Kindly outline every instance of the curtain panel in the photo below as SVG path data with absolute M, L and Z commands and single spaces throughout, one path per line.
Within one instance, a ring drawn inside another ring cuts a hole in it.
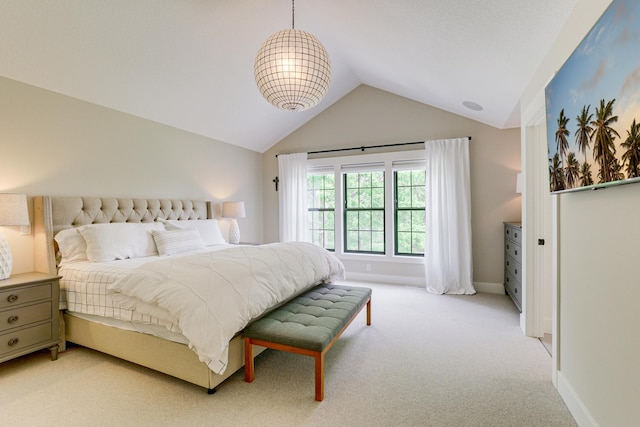
M 279 234 L 281 242 L 296 241 L 309 241 L 308 230 L 307 177 L 307 153 L 296 153 L 278 155 L 279 183 L 280 187 L 279 192 Z
M 426 288 L 428 292 L 438 294 L 475 294 L 472 278 L 471 215 L 469 157 L 469 138 L 429 141 L 425 142 L 426 174 L 426 202 L 425 264 Z

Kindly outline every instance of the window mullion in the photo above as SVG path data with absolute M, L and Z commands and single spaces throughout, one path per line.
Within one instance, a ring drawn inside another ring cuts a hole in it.
M 393 182 L 394 181 L 393 162 L 388 159 L 385 163 L 385 240 L 387 243 L 385 247 L 385 256 L 390 258 L 394 256 L 396 243 L 394 238 L 395 228 L 395 194 Z

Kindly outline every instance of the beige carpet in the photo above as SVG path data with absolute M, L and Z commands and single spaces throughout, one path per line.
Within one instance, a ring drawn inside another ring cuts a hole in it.
M 241 370 L 220 386 L 215 395 L 207 395 L 204 389 L 118 359 L 83 348 L 74 348 L 60 355 L 59 361 L 51 362 L 47 352 L 39 352 L 0 365 L 0 426 L 191 426 L 555 426 L 575 426 L 573 419 L 551 382 L 551 359 L 539 340 L 523 336 L 518 324 L 518 313 L 508 296 L 481 294 L 471 296 L 435 296 L 419 288 L 372 284 L 362 284 L 373 288 L 372 325 L 367 327 L 362 312 L 327 354 L 325 376 L 325 398 L 323 402 L 314 401 L 313 358 L 268 350 L 256 359 L 256 380 L 250 384 L 244 382 Z

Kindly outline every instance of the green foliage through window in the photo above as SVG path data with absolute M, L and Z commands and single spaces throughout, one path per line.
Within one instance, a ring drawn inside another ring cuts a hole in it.
M 425 177 L 425 170 L 401 170 L 394 173 L 395 179 L 395 251 L 396 255 L 424 255 L 425 241 Z
M 345 252 L 385 253 L 385 194 L 384 171 L 356 172 L 344 173 L 344 192 L 345 196 L 344 227 Z
M 332 251 L 335 250 L 335 177 L 333 173 L 311 173 L 307 175 L 308 218 L 310 241 L 315 244 Z

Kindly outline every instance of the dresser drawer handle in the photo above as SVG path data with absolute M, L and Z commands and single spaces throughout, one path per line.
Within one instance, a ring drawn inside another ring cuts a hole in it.
M 9 324 L 12 324 L 17 322 L 19 318 L 17 315 L 11 315 L 7 320 Z
M 517 273 L 518 275 L 518 270 L 516 269 L 514 269 L 516 275 Z
M 7 344 L 11 347 L 12 346 L 16 345 L 19 341 L 19 338 L 15 337 L 9 340 Z
M 518 233 L 516 232 L 514 235 L 515 239 L 516 238 L 518 237 Z
M 518 251 L 516 249 L 515 251 L 515 255 L 518 255 Z
M 18 299 L 18 295 L 12 294 L 8 296 L 7 300 L 9 303 L 13 303 L 17 301 Z

